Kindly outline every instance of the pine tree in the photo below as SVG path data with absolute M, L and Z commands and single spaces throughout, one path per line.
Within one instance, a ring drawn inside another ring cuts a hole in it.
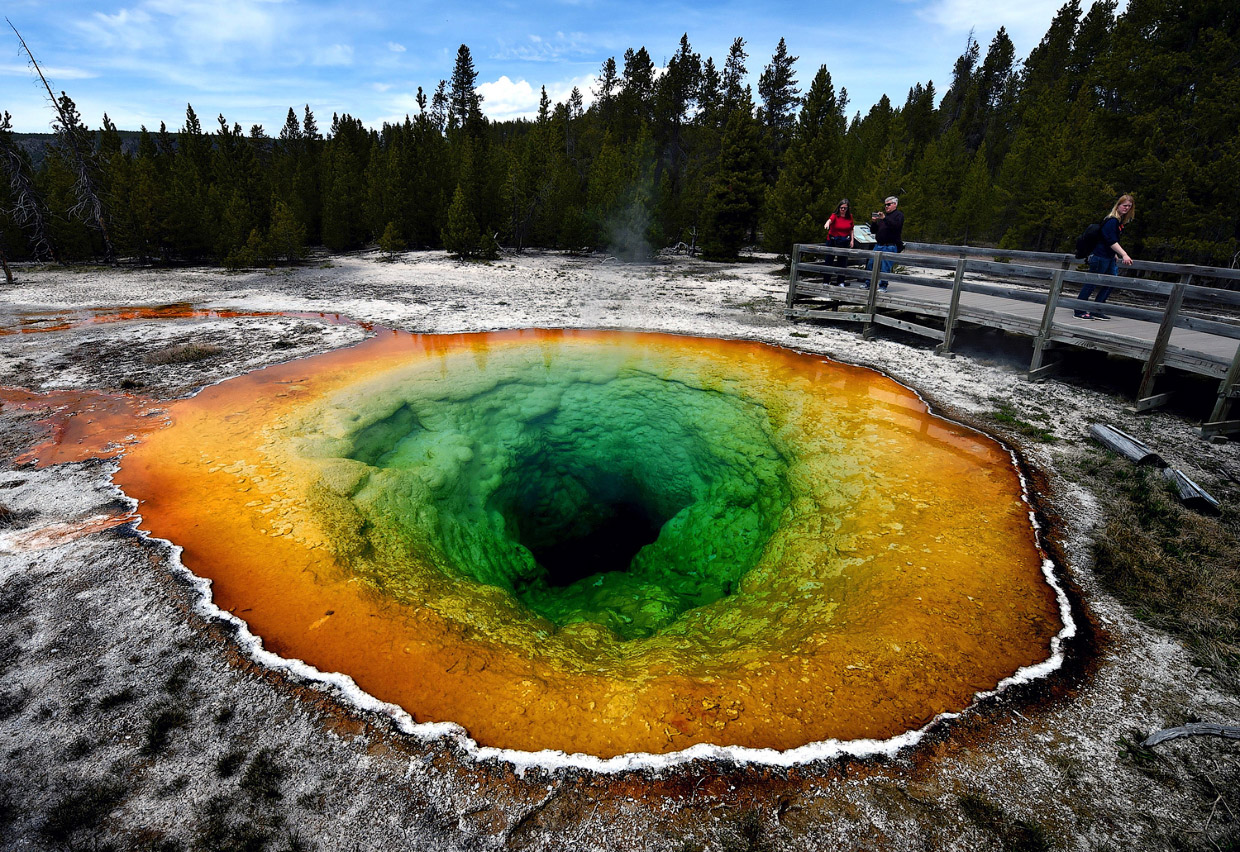
M 615 130 L 614 125 L 617 113 L 617 107 L 616 102 L 621 86 L 617 71 L 617 65 L 614 57 L 608 57 L 603 63 L 598 80 L 598 88 L 594 90 L 595 104 L 602 127 L 606 130 Z
M 407 250 L 407 245 L 394 222 L 389 221 L 378 241 L 378 246 L 387 261 L 393 261 L 396 255 Z
M 740 108 L 733 111 L 724 130 L 718 168 L 705 202 L 701 244 L 703 257 L 720 260 L 734 259 L 755 228 L 763 198 L 761 126 L 752 115 L 752 105 L 745 97 Z
M 776 182 L 766 193 L 762 226 L 764 246 L 786 257 L 794 243 L 821 242 L 823 224 L 843 193 L 845 163 L 843 153 L 843 117 L 840 103 L 836 96 L 830 74 L 825 65 L 819 67 L 794 126 L 792 140 Z
M 962 181 L 959 196 L 954 208 L 951 224 L 953 237 L 966 245 L 984 243 L 990 240 L 996 226 L 994 188 L 989 170 L 989 160 L 985 142 L 973 156 L 969 168 Z
M 476 91 L 477 75 L 469 48 L 462 43 L 458 50 L 448 93 L 448 127 L 463 130 L 472 136 L 477 136 L 482 132 L 485 120 L 481 111 L 482 98 Z
M 752 99 L 744 82 L 748 72 L 745 63 L 748 55 L 744 48 L 745 40 L 738 36 L 731 44 L 721 77 L 722 120 L 730 121 L 732 112 L 744 108 L 752 112 Z
M 760 76 L 758 89 L 762 104 L 759 114 L 766 130 L 772 163 L 778 163 L 790 141 L 796 108 L 801 104 L 793 67 L 798 58 L 788 54 L 785 40 L 781 38 L 770 63 L 764 69 Z
M 298 221 L 289 205 L 282 201 L 276 199 L 272 204 L 272 219 L 268 237 L 268 243 L 272 258 L 294 264 L 306 255 L 306 230 L 304 225 Z
M 653 115 L 655 84 L 654 65 L 645 47 L 636 50 L 628 49 L 625 54 L 621 89 L 616 101 L 617 113 L 615 127 L 617 138 L 623 144 L 632 144 L 649 124 Z
M 463 187 L 458 184 L 454 193 L 452 202 L 447 212 L 447 222 L 442 233 L 442 241 L 445 248 L 452 255 L 463 260 L 475 257 L 478 253 L 481 236 L 477 221 L 469 207 Z

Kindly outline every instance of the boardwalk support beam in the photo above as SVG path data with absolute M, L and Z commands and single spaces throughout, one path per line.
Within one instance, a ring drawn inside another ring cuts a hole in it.
M 955 326 L 959 309 L 960 296 L 967 262 L 963 255 L 957 260 L 948 312 L 945 322 L 943 342 L 935 349 L 936 354 L 943 355 L 951 355 L 951 347 L 953 342 Z
M 1056 362 L 1049 365 L 1043 365 L 1044 354 L 1050 346 L 1050 338 L 1054 325 L 1054 319 L 1063 286 L 1064 268 L 1055 272 L 1052 278 L 1048 295 L 1038 333 L 1034 341 L 1034 352 L 1026 378 L 1030 381 L 1037 381 L 1048 376 L 1057 371 L 1060 365 Z
M 1227 374 L 1220 384 L 1217 401 L 1209 421 L 1202 426 L 1202 437 L 1210 437 L 1240 432 L 1240 420 L 1226 420 L 1235 399 L 1240 396 L 1240 345 L 1238 345 Z
M 867 303 L 865 311 L 867 318 L 863 327 L 862 335 L 867 341 L 875 336 L 875 318 L 877 311 L 876 305 L 881 274 L 881 253 L 874 251 L 871 258 L 872 267 L 868 287 Z
M 1166 403 L 1171 394 L 1154 395 L 1153 390 L 1157 378 L 1164 370 L 1163 361 L 1171 334 L 1177 322 L 1191 274 L 1187 274 L 1174 284 L 1165 309 L 1160 326 L 1144 368 L 1142 379 L 1137 395 L 1136 411 L 1146 411 Z

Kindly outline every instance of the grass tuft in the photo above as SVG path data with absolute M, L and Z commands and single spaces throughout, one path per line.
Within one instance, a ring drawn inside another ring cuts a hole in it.
M 64 844 L 75 832 L 93 830 L 124 798 L 128 790 L 117 781 L 89 782 L 80 789 L 70 791 L 53 802 L 48 810 L 40 832 L 46 840 Z
M 992 400 L 997 403 L 996 409 L 990 415 L 994 421 L 1004 426 L 1011 431 L 1043 443 L 1054 443 L 1057 439 L 1053 432 L 1046 428 L 1021 419 L 1010 403 L 1004 401 Z
M 263 748 L 256 755 L 245 771 L 240 782 L 240 787 L 250 794 L 252 798 L 260 800 L 274 800 L 284 797 L 280 787 L 286 773 L 284 768 L 276 761 L 274 749 Z
M 179 660 L 164 683 L 164 690 L 171 695 L 178 695 L 183 692 L 195 667 L 194 661 L 187 657 Z
M 1043 852 L 1052 848 L 1044 829 L 1036 823 L 1013 817 L 1007 813 L 997 804 L 976 793 L 969 792 L 960 797 L 960 807 L 966 818 L 979 828 L 996 836 L 1001 840 L 1002 848 L 1008 852 Z
M 0 693 L 0 720 L 7 719 L 20 713 L 29 702 L 32 696 L 31 689 L 24 687 L 15 689 Z
M 227 778 L 233 776 L 238 771 L 245 760 L 246 754 L 244 750 L 238 749 L 233 749 L 217 759 L 215 768 L 218 776 L 222 778 Z
M 141 750 L 144 755 L 152 756 L 163 752 L 169 744 L 172 732 L 181 727 L 185 726 L 190 720 L 188 714 L 183 710 L 177 707 L 164 707 L 159 709 L 149 721 L 146 740 Z
M 98 703 L 98 708 L 102 711 L 109 711 L 125 705 L 133 701 L 136 697 L 133 687 L 127 686 L 117 691 L 106 695 L 101 698 Z

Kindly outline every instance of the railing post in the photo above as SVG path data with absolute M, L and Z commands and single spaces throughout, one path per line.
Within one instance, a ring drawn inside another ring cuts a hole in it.
M 1044 355 L 1051 342 L 1050 337 L 1053 331 L 1055 314 L 1062 291 L 1063 280 L 1066 269 L 1060 269 L 1053 273 L 1050 287 L 1039 331 L 1034 341 L 1034 352 L 1026 378 L 1030 381 L 1036 381 L 1058 370 L 1058 363 L 1043 366 Z
M 1207 438 L 1217 435 L 1235 432 L 1240 432 L 1240 420 L 1227 421 L 1226 418 L 1230 412 L 1233 402 L 1240 394 L 1240 345 L 1238 345 L 1227 374 L 1220 384 L 1217 401 L 1209 420 L 1202 427 L 1202 436 Z
M 877 312 L 876 303 L 882 263 L 881 258 L 884 253 L 871 249 L 872 267 L 868 288 L 866 311 L 868 316 L 861 333 L 864 339 L 871 339 L 874 335 L 874 318 Z
M 943 342 L 936 349 L 936 354 L 945 355 L 951 354 L 951 347 L 953 342 L 955 322 L 957 318 L 966 263 L 966 259 L 962 254 L 957 261 L 950 300 L 948 314 L 945 320 L 945 334 Z
M 791 258 L 789 287 L 786 302 L 786 306 L 787 310 L 791 310 L 794 303 L 798 281 L 801 248 L 801 244 L 794 244 Z
M 1154 396 L 1153 391 L 1157 377 L 1165 370 L 1162 365 L 1169 339 L 1180 311 L 1191 274 L 1186 274 L 1173 285 L 1158 332 L 1143 370 L 1142 380 L 1137 393 L 1136 411 L 1145 411 L 1164 404 L 1171 396 L 1170 392 Z

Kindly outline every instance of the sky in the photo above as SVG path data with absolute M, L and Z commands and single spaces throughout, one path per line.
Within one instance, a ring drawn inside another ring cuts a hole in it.
M 867 111 L 885 93 L 899 106 L 914 83 L 933 80 L 940 97 L 947 89 L 955 59 L 962 53 L 971 30 L 984 52 L 1000 26 L 1005 26 L 1021 59 L 1040 41 L 1062 0 L 1027 0 L 1010 6 L 990 0 L 876 0 L 809 4 L 784 0 L 705 1 L 595 0 L 437 0 L 4 0 L 4 15 L 25 39 L 56 93 L 66 90 L 89 127 L 100 127 L 105 112 L 120 129 L 179 129 L 190 103 L 207 131 L 216 127 L 218 114 L 248 130 L 256 123 L 277 136 L 291 106 L 300 115 L 308 104 L 321 130 L 327 130 L 333 113 L 347 113 L 374 128 L 416 113 L 418 86 L 430 97 L 439 81 L 450 77 L 460 44 L 469 46 L 486 115 L 496 120 L 534 115 L 543 85 L 553 102 L 563 102 L 575 85 L 589 104 L 597 75 L 608 56 L 622 69 L 625 50 L 645 46 L 656 66 L 663 66 L 687 33 L 692 50 L 721 67 L 734 38 L 744 38 L 756 102 L 758 76 L 784 37 L 803 92 L 821 64 L 850 96 L 849 113 Z M 48 132 L 52 117 L 46 95 L 11 28 L 0 31 L 0 111 L 9 111 L 17 132 Z

